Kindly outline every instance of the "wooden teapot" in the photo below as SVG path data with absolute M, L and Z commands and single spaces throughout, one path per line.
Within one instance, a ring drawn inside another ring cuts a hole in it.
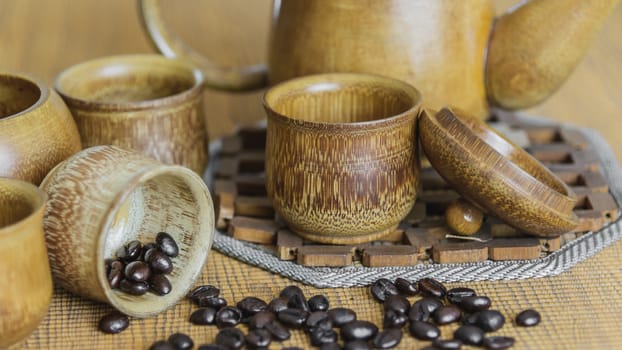
M 446 105 L 456 106 L 480 118 L 487 117 L 489 105 L 510 109 L 526 108 L 544 100 L 559 87 L 581 59 L 595 33 L 619 0 L 536 0 L 524 1 L 499 18 L 494 18 L 493 0 L 275 0 L 268 63 L 239 69 L 220 67 L 190 48 L 165 27 L 158 0 L 139 0 L 143 23 L 155 46 L 165 55 L 186 57 L 203 69 L 208 86 L 228 90 L 241 90 L 257 88 L 299 76 L 327 72 L 362 72 L 379 74 L 403 80 L 415 86 L 422 92 L 425 107 L 438 109 Z

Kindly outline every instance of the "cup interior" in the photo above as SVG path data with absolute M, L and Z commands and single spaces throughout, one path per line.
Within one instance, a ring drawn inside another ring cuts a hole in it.
M 384 119 L 401 114 L 416 106 L 420 101 L 419 93 L 411 86 L 402 82 L 378 76 L 357 74 L 326 74 L 295 79 L 282 83 L 274 87 L 267 92 L 264 99 L 265 105 L 281 116 L 300 121 L 319 123 L 352 123 L 369 122 Z
M 206 190 L 185 173 L 160 173 L 138 182 L 136 186 L 127 192 L 125 198 L 109 212 L 107 221 L 103 228 L 100 243 L 100 253 L 98 270 L 100 283 L 111 304 L 124 313 L 139 317 L 149 316 L 157 313 L 176 303 L 185 294 L 200 272 L 211 245 L 211 238 L 208 233 L 212 232 L 213 220 L 204 220 L 207 214 L 214 211 L 210 200 L 205 200 Z M 162 231 L 169 233 L 179 245 L 179 255 L 172 259 L 174 268 L 170 274 L 166 275 L 172 286 L 172 291 L 164 296 L 147 293 L 141 296 L 130 295 L 119 290 L 112 290 L 109 286 L 106 276 L 104 259 L 115 258 L 117 250 L 132 240 L 140 240 L 143 244 L 154 242 L 157 233 Z
M 2 229 L 16 224 L 25 219 L 40 209 L 43 205 L 45 201 L 45 194 L 35 186 L 23 181 L 5 178 L 0 178 L 0 234 L 2 233 Z
M 42 94 L 41 90 L 37 84 L 21 77 L 9 75 L 0 75 L 0 119 L 17 114 L 28 109 L 36 103 L 40 98 Z
M 180 94 L 202 83 L 199 72 L 183 62 L 158 56 L 146 55 L 136 55 L 134 56 L 117 56 L 93 60 L 72 67 L 60 74 L 56 82 L 56 89 L 65 97 L 84 102 L 106 104 L 118 104 L 133 103 L 156 100 Z

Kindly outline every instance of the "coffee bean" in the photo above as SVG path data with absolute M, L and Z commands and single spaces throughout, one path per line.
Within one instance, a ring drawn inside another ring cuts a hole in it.
M 268 305 L 268 309 L 274 313 L 276 313 L 275 314 L 288 308 L 287 303 L 288 302 L 287 298 L 283 297 L 279 297 L 272 300 Z
M 132 261 L 125 267 L 124 272 L 125 278 L 137 282 L 143 282 L 148 280 L 151 274 L 151 271 L 149 267 L 145 262 L 139 261 Z
M 168 338 L 168 342 L 173 345 L 176 350 L 188 350 L 193 348 L 194 344 L 194 343 L 190 336 L 187 335 L 182 333 L 174 333 L 176 334 L 173 334 Z
M 443 350 L 457 350 L 461 349 L 462 345 L 462 341 L 461 341 L 457 339 L 444 339 L 436 338 L 432 343 L 432 345 L 434 349 Z
M 277 320 L 274 320 L 266 324 L 264 328 L 271 334 L 273 338 L 282 341 L 289 339 L 291 335 L 289 330 L 281 323 Z
M 300 288 L 294 285 L 291 285 L 286 287 L 280 292 L 279 297 L 285 298 L 285 299 L 289 301 L 293 295 L 300 295 L 304 296 L 304 294 Z
M 191 315 L 189 321 L 196 325 L 209 325 L 214 324 L 216 316 L 216 310 L 212 308 L 206 307 L 195 310 Z
M 418 281 L 418 285 L 420 292 L 425 296 L 440 298 L 443 298 L 446 294 L 447 291 L 444 285 L 438 281 L 432 278 L 424 278 Z
M 215 322 L 218 328 L 233 327 L 241 322 L 242 318 L 242 313 L 237 307 L 226 306 L 217 311 L 216 315 Z
M 325 343 L 335 343 L 337 340 L 337 334 L 333 329 L 328 329 L 314 328 L 310 333 L 310 338 L 311 344 L 315 346 L 319 346 Z
M 491 332 L 495 331 L 499 329 L 503 326 L 505 322 L 505 318 L 499 311 L 495 310 L 485 310 L 472 314 L 465 318 L 465 324 L 474 325 L 480 328 L 486 332 Z
M 449 305 L 445 306 L 442 306 L 436 309 L 433 315 L 435 322 L 439 325 L 443 325 L 459 321 L 462 315 L 461 310 L 457 306 L 453 305 Z
M 160 340 L 161 341 L 157 341 L 154 343 L 149 347 L 149 350 L 176 350 L 176 348 L 170 343 L 168 341 Z
M 142 245 L 140 241 L 134 240 L 122 247 L 117 250 L 117 258 L 118 258 L 127 263 L 133 261 L 137 260 L 140 256 L 142 251 Z
M 509 348 L 514 345 L 515 340 L 511 337 L 499 336 L 490 337 L 483 339 L 482 346 L 487 349 L 500 350 Z
M 166 276 L 161 274 L 153 274 L 149 280 L 150 291 L 156 294 L 161 296 L 169 294 L 172 290 L 172 286 L 170 282 Z
M 484 331 L 478 327 L 470 325 L 462 325 L 455 331 L 453 335 L 455 339 L 461 340 L 464 344 L 471 345 L 479 345 L 482 343 L 484 336 Z
M 341 348 L 338 343 L 334 342 L 332 343 L 325 343 L 321 345 L 320 346 L 320 350 L 341 350 Z
M 477 294 L 476 293 L 473 289 L 469 288 L 461 287 L 457 287 L 459 288 L 453 288 L 447 291 L 447 299 L 450 303 L 454 304 L 458 304 L 461 302 L 462 298 L 467 297 L 474 296 Z
M 250 349 L 263 349 L 268 347 L 271 342 L 271 336 L 269 332 L 263 329 L 255 329 L 250 331 L 249 331 L 245 338 L 245 342 Z
M 157 245 L 153 242 L 148 243 L 143 245 L 141 254 L 138 260 L 142 260 L 145 261 L 145 255 L 147 251 L 153 248 L 157 248 Z
M 255 297 L 246 297 L 238 302 L 236 306 L 241 312 L 242 310 L 243 317 L 249 317 L 259 312 L 267 309 L 267 305 L 265 301 Z
M 420 321 L 412 321 L 409 327 L 409 330 L 412 336 L 418 339 L 423 340 L 432 340 L 438 338 L 440 335 L 440 331 L 438 327 L 432 324 L 426 322 Z
M 245 337 L 242 331 L 236 328 L 232 327 L 225 327 L 220 330 L 217 334 L 215 338 L 215 343 L 223 346 L 229 349 L 240 349 L 244 345 L 245 341 Z
M 397 312 L 393 310 L 388 310 L 384 312 L 383 321 L 383 326 L 385 329 L 392 328 L 400 328 L 405 325 L 408 320 L 408 316 L 405 314 Z
M 225 306 L 227 306 L 227 302 L 224 298 L 218 297 L 214 297 L 210 298 L 202 298 L 198 300 L 198 306 L 203 307 L 211 307 L 217 310 Z
M 111 288 L 114 289 L 118 288 L 121 281 L 123 277 L 124 271 L 124 265 L 121 261 L 117 260 L 114 260 L 110 265 L 110 270 L 107 276 L 108 281 Z
M 220 291 L 217 287 L 210 285 L 202 285 L 195 288 L 188 294 L 188 298 L 198 303 L 199 299 L 204 299 L 211 298 L 219 296 Z
M 535 326 L 540 323 L 541 317 L 539 313 L 535 310 L 531 309 L 527 309 L 519 313 L 516 317 L 516 324 L 519 326 L 528 327 Z
M 178 256 L 179 250 L 178 246 L 172 236 L 165 232 L 159 232 L 156 236 L 156 242 L 160 251 L 161 251 L 170 257 L 174 257 Z
M 411 282 L 403 278 L 397 278 L 394 283 L 399 292 L 405 295 L 410 296 L 414 296 L 418 294 L 419 292 L 418 284 L 415 282 Z
M 378 301 L 383 302 L 387 299 L 387 297 L 391 295 L 395 295 L 399 294 L 399 293 L 396 287 L 392 282 L 385 278 L 381 278 L 374 283 L 371 288 L 371 293 Z
M 127 316 L 116 311 L 115 311 L 106 315 L 100 319 L 99 324 L 99 330 L 105 333 L 112 334 L 119 333 L 128 328 L 129 324 L 129 319 Z
M 377 326 L 370 322 L 362 320 L 357 320 L 344 324 L 341 328 L 340 335 L 344 341 L 363 340 L 368 340 L 372 338 L 377 334 L 378 330 Z
M 472 313 L 489 309 L 491 305 L 491 301 L 488 297 L 484 296 L 467 296 L 462 298 L 461 302 L 458 304 L 465 312 Z
M 384 301 L 383 306 L 385 311 L 389 310 L 393 310 L 400 313 L 407 314 L 410 308 L 410 304 L 408 300 L 402 295 L 391 295 Z
M 136 282 L 126 279 L 122 279 L 119 286 L 121 291 L 130 294 L 138 296 L 143 295 L 148 292 L 149 288 L 149 284 L 146 282 Z
M 157 273 L 161 273 L 166 274 L 171 272 L 173 268 L 173 264 L 169 257 L 164 253 L 160 251 L 155 249 L 150 249 L 146 254 L 146 262 L 148 262 L 152 272 Z
M 372 350 L 372 346 L 369 342 L 358 340 L 353 341 L 344 343 L 344 350 Z
M 303 294 L 296 294 L 292 295 L 288 302 L 288 308 L 300 309 L 304 311 L 309 312 L 310 308 L 306 299 Z
M 262 311 L 257 313 L 250 318 L 248 326 L 249 326 L 249 329 L 263 329 L 267 323 L 268 323 L 276 319 L 276 315 L 271 312 L 267 311 Z
M 278 313 L 277 315 L 278 319 L 282 322 L 287 326 L 294 328 L 301 328 L 307 320 L 309 313 L 301 309 L 297 309 L 289 308 Z
M 386 329 L 376 334 L 373 340 L 373 344 L 375 348 L 382 349 L 388 349 L 392 348 L 396 346 L 400 343 L 402 336 L 402 331 L 399 329 Z
M 436 309 L 443 305 L 441 301 L 435 298 L 426 297 L 415 302 L 410 309 L 408 316 L 410 321 L 422 321 L 427 322 Z
M 221 345 L 215 344 L 204 344 L 199 346 L 198 350 L 229 350 L 229 349 Z
M 332 321 L 327 312 L 323 311 L 316 311 L 309 314 L 305 323 L 305 328 L 310 331 L 316 328 L 328 329 L 332 329 Z
M 356 320 L 357 316 L 355 312 L 348 308 L 339 307 L 328 310 L 328 314 L 332 321 L 334 326 L 340 328 L 345 324 Z
M 315 295 L 308 300 L 308 306 L 309 304 L 310 311 L 314 312 L 315 311 L 324 311 L 328 310 L 329 306 L 329 302 L 327 298 L 323 295 Z

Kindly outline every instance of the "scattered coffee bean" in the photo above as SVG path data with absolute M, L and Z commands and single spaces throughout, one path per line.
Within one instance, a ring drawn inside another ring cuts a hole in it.
M 541 317 L 539 313 L 535 310 L 531 309 L 527 309 L 519 313 L 516 317 L 516 324 L 520 326 L 527 327 L 535 326 L 540 323 Z
M 218 328 L 233 327 L 241 322 L 242 318 L 242 312 L 236 307 L 227 306 L 218 310 L 216 314 L 215 322 Z
M 114 289 L 118 288 L 123 277 L 124 271 L 124 266 L 122 262 L 117 260 L 113 261 L 110 265 L 110 270 L 107 276 L 108 281 L 111 288 Z
M 374 283 L 370 289 L 372 294 L 378 301 L 383 302 L 387 299 L 387 297 L 391 295 L 395 295 L 399 294 L 399 293 L 396 287 L 392 282 L 385 278 L 381 278 Z
M 421 294 L 425 296 L 440 298 L 444 298 L 447 291 L 444 285 L 438 281 L 432 278 L 424 278 L 418 281 L 418 286 Z
M 449 324 L 460 320 L 462 316 L 462 312 L 457 306 L 453 305 L 445 305 L 447 306 L 442 306 L 436 309 L 433 314 L 436 324 L 441 325 Z
M 99 324 L 99 330 L 105 333 L 112 334 L 119 333 L 128 328 L 129 324 L 129 319 L 127 316 L 116 311 L 115 311 L 106 315 L 100 319 Z
M 345 324 L 356 320 L 357 316 L 355 312 L 348 308 L 339 307 L 328 310 L 328 313 L 333 323 L 334 327 L 340 328 Z
M 268 309 L 274 313 L 277 313 L 284 310 L 288 308 L 287 303 L 287 298 L 283 297 L 279 297 L 272 300 L 268 305 Z
M 465 312 L 472 313 L 489 309 L 491 305 L 491 301 L 488 297 L 484 296 L 467 296 L 463 297 L 459 304 L 460 308 L 464 310 Z
M 236 306 L 241 312 L 242 310 L 243 317 L 249 317 L 259 312 L 267 309 L 267 303 L 259 298 L 253 297 L 246 297 L 238 302 Z
M 450 303 L 454 304 L 458 304 L 461 302 L 462 298 L 467 297 L 474 296 L 477 294 L 476 293 L 473 289 L 469 288 L 461 287 L 457 287 L 459 288 L 453 288 L 447 291 L 447 299 Z
M 149 283 L 150 291 L 158 295 L 162 296 L 170 293 L 172 289 L 171 283 L 165 275 L 160 274 L 152 275 L 148 282 Z
M 282 311 L 277 314 L 278 319 L 286 325 L 293 328 L 301 328 L 307 320 L 309 313 L 301 309 L 290 308 Z
M 365 341 L 357 340 L 353 341 L 352 341 L 344 343 L 344 350 L 371 350 L 373 349 L 371 344 Z
M 320 350 L 341 350 L 341 347 L 335 342 L 331 343 L 327 343 L 323 344 L 320 346 Z
M 503 326 L 505 322 L 505 318 L 499 311 L 495 310 L 486 310 L 474 313 L 465 318 L 465 324 L 474 325 L 480 328 L 486 332 L 493 332 L 499 329 Z
M 276 319 L 276 317 L 272 312 L 266 311 L 260 311 L 254 315 L 250 318 L 248 326 L 250 330 L 257 329 L 263 329 L 267 323 L 271 322 Z
M 149 347 L 149 350 L 176 350 L 176 348 L 170 343 L 168 341 L 160 340 L 161 341 L 157 341 L 154 343 Z
M 124 272 L 125 278 L 137 282 L 143 282 L 148 280 L 151 275 L 151 271 L 148 265 L 141 261 L 132 261 L 125 267 Z
M 289 339 L 291 335 L 289 330 L 281 323 L 277 320 L 274 320 L 266 324 L 264 328 L 271 334 L 273 338 L 282 341 Z
M 225 327 L 220 330 L 217 334 L 215 338 L 215 343 L 223 346 L 229 349 L 240 349 L 244 345 L 245 341 L 245 337 L 242 331 L 236 328 L 232 327 Z
M 330 329 L 314 328 L 310 333 L 310 338 L 311 344 L 315 346 L 319 346 L 325 343 L 335 343 L 337 340 L 337 334 L 334 330 Z
M 176 242 L 171 235 L 165 232 L 159 232 L 156 236 L 156 242 L 159 249 L 161 251 L 170 257 L 177 257 L 179 252 L 178 246 Z
M 199 299 L 198 303 L 198 306 L 203 307 L 211 307 L 217 310 L 225 306 L 227 306 L 227 302 L 224 298 L 218 297 L 213 297 L 211 298 L 205 298 Z
M 306 329 L 310 331 L 316 328 L 328 329 L 332 329 L 332 321 L 327 312 L 323 311 L 316 311 L 309 314 L 306 321 L 305 325 Z
M 514 345 L 515 340 L 511 337 L 501 336 L 494 336 L 483 339 L 482 346 L 487 349 L 500 350 L 509 348 Z
M 418 284 L 415 282 L 411 282 L 403 278 L 397 278 L 394 283 L 399 292 L 405 295 L 410 296 L 414 296 L 418 294 L 419 292 Z
M 385 329 L 392 328 L 400 328 L 405 325 L 408 320 L 408 316 L 405 314 L 397 312 L 393 310 L 388 310 L 384 312 L 383 321 L 383 326 Z
M 438 327 L 434 325 L 427 322 L 419 321 L 412 321 L 409 327 L 409 330 L 412 336 L 418 339 L 423 340 L 432 340 L 438 338 L 440 335 L 440 331 Z
M 245 342 L 250 349 L 264 349 L 268 347 L 271 342 L 271 336 L 269 332 L 263 329 L 255 329 L 250 331 L 249 331 L 245 338 Z
M 441 301 L 435 298 L 426 297 L 415 302 L 410 309 L 408 315 L 409 321 L 422 321 L 427 322 L 431 317 L 435 310 L 443 305 Z
M 167 274 L 171 272 L 173 268 L 173 264 L 170 258 L 164 253 L 160 251 L 155 249 L 150 249 L 146 254 L 146 262 L 148 262 L 152 272 L 156 273 L 160 273 Z
M 432 345 L 434 349 L 443 350 L 457 350 L 461 349 L 462 345 L 462 341 L 461 341 L 457 339 L 444 339 L 436 338 L 432 343 Z
M 213 298 L 219 296 L 220 291 L 217 287 L 210 285 L 202 285 L 195 288 L 188 294 L 188 298 L 192 300 L 197 303 L 202 299 Z
M 229 350 L 229 349 L 221 345 L 215 344 L 205 344 L 199 346 L 198 350 Z
M 168 342 L 173 345 L 176 350 L 188 350 L 193 348 L 194 344 L 194 343 L 190 336 L 187 335 L 182 333 L 174 333 L 176 334 L 173 334 L 168 338 Z
M 303 294 L 296 294 L 292 295 L 288 302 L 288 307 L 291 308 L 303 310 L 303 311 L 308 312 L 310 311 L 310 308 L 306 299 Z
M 360 320 L 356 320 L 345 324 L 341 327 L 340 335 L 344 341 L 363 340 L 370 340 L 377 334 L 378 330 L 377 326 L 372 323 L 368 321 Z
M 386 329 L 380 332 L 374 337 L 373 342 L 374 347 L 380 349 L 389 349 L 394 347 L 398 345 L 402 338 L 402 331 L 396 328 L 394 329 Z
M 120 290 L 126 293 L 138 296 L 143 295 L 148 292 L 149 288 L 149 284 L 146 282 L 136 282 L 126 279 L 122 279 L 119 285 Z
M 478 327 L 470 325 L 462 325 L 455 331 L 453 335 L 455 339 L 461 340 L 464 344 L 471 345 L 480 345 L 484 338 L 484 331 Z
M 327 298 L 323 295 L 315 295 L 308 300 L 308 306 L 309 304 L 310 311 L 314 312 L 315 311 L 324 311 L 328 310 L 329 306 L 329 302 Z
M 216 317 L 217 311 L 212 308 L 206 307 L 195 310 L 191 315 L 189 321 L 196 325 L 209 325 L 214 324 Z
M 385 311 L 389 310 L 393 310 L 400 313 L 407 314 L 410 308 L 410 304 L 408 300 L 402 295 L 391 295 L 384 301 L 383 306 Z
M 300 288 L 294 285 L 291 285 L 286 287 L 280 292 L 279 297 L 285 298 L 288 302 L 292 297 L 294 295 L 300 295 L 304 296 L 304 294 Z

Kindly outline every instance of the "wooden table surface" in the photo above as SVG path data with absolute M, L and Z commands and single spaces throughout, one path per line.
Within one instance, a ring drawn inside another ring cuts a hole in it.
M 25 0 L 2 0 L 0 4 L 0 71 L 20 70 L 40 77 L 50 84 L 60 71 L 78 62 L 105 55 L 154 52 L 140 26 L 134 0 L 61 0 L 47 1 Z M 618 242 L 592 258 L 560 276 L 536 280 L 463 283 L 493 297 L 498 308 L 509 316 L 526 307 L 535 306 L 542 312 L 545 323 L 527 332 L 507 325 L 503 333 L 517 337 L 516 348 L 622 348 L 622 337 L 618 326 L 622 308 L 622 242 Z M 595 41 L 587 55 L 564 86 L 545 103 L 527 111 L 553 119 L 595 128 L 601 133 L 614 150 L 618 159 L 622 159 L 622 39 L 622 6 L 618 6 Z M 259 62 L 265 56 L 271 2 L 267 0 L 196 1 L 174 4 L 171 0 L 166 5 L 167 18 L 188 42 L 223 63 L 237 65 Z M 95 330 L 95 323 L 109 307 L 69 296 L 57 290 L 49 315 L 26 343 L 27 348 L 147 348 L 149 344 L 178 330 L 190 333 L 200 343 L 212 342 L 216 328 L 205 331 L 195 329 L 185 321 L 192 306 L 186 301 L 156 318 L 135 321 L 128 331 L 116 336 L 103 335 Z M 221 286 L 225 297 L 232 301 L 251 294 L 268 300 L 291 281 L 239 262 L 213 251 L 200 281 Z M 210 137 L 215 138 L 230 132 L 235 125 L 257 121 L 264 118 L 259 102 L 260 92 L 240 94 L 206 91 L 205 102 Z M 360 317 L 380 322 L 379 307 L 372 303 L 365 288 L 319 290 L 302 286 L 307 294 L 326 293 L 334 304 L 355 308 Z M 425 344 L 407 336 L 400 346 L 404 348 L 421 347 Z M 285 344 L 305 347 L 306 337 L 297 334 Z M 517 1 L 494 1 L 500 11 Z

